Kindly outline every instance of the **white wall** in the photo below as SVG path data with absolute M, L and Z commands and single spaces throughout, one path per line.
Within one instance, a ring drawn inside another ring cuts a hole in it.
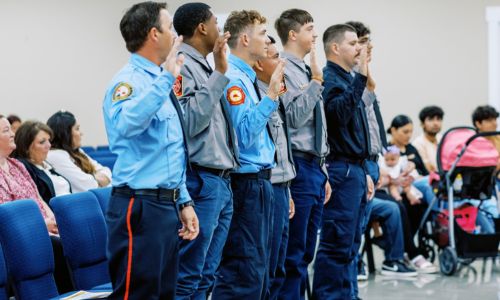
M 315 19 L 320 35 L 330 25 L 351 20 L 358 20 L 370 25 L 375 49 L 372 69 L 377 83 L 377 92 L 381 101 L 386 125 L 394 115 L 405 112 L 417 122 L 417 113 L 423 105 L 434 104 L 442 106 L 446 112 L 445 127 L 470 123 L 470 114 L 475 106 L 488 103 L 488 76 L 487 27 L 485 12 L 487 6 L 500 6 L 500 0 L 414 0 L 367 0 L 345 1 L 332 0 L 300 1 L 295 0 L 283 1 L 255 0 L 250 2 L 217 0 L 208 2 L 216 13 L 227 13 L 235 9 L 257 9 L 264 13 L 270 21 L 269 31 L 276 36 L 272 27 L 275 18 L 286 8 L 298 7 L 310 11 Z M 85 133 L 84 144 L 107 144 L 102 121 L 101 102 L 108 82 L 116 71 L 127 61 L 128 55 L 117 26 L 125 9 L 137 1 L 122 0 L 90 1 L 62 0 L 28 1 L 0 0 L 0 35 L 1 39 L 0 62 L 0 114 L 18 113 L 23 119 L 38 119 L 44 121 L 55 111 L 63 108 L 76 114 Z M 185 1 L 168 1 L 171 13 Z

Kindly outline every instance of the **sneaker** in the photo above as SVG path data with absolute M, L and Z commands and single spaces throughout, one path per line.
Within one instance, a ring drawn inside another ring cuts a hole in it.
M 416 269 L 418 273 L 429 274 L 436 273 L 438 272 L 438 268 L 430 262 L 427 260 L 421 255 L 417 256 L 411 260 L 411 265 Z
M 366 265 L 363 260 L 360 259 L 358 262 L 357 275 L 357 280 L 360 281 L 364 281 L 368 280 L 368 270 Z
M 382 266 L 381 274 L 385 276 L 400 277 L 414 277 L 418 275 L 415 269 L 406 265 L 404 262 L 400 261 L 384 261 L 383 265 Z

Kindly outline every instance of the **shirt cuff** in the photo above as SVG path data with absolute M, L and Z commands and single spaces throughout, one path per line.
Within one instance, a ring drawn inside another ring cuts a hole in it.
M 207 86 L 217 94 L 223 94 L 224 90 L 231 80 L 221 73 L 217 71 L 214 71 L 210 76 L 207 81 Z
M 258 106 L 258 110 L 264 115 L 267 117 L 270 117 L 273 112 L 278 108 L 278 101 L 275 101 L 273 100 L 268 96 L 267 95 L 263 97 Z

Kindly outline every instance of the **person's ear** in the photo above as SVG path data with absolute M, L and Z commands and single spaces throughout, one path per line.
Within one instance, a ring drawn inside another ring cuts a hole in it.
M 261 61 L 257 60 L 253 67 L 256 71 L 263 72 L 263 65 Z
M 202 22 L 202 23 L 199 24 L 196 29 L 200 34 L 204 36 L 208 35 L 208 33 L 207 29 L 208 29 L 206 24 Z
M 290 30 L 288 33 L 288 40 L 291 41 L 296 41 L 297 39 L 297 34 L 294 30 Z

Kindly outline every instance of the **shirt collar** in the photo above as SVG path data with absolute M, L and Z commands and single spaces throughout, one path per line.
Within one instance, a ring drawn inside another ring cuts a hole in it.
M 249 77 L 249 78 L 253 83 L 256 79 L 256 74 L 254 70 L 244 61 L 240 58 L 234 55 L 230 54 L 228 59 L 229 63 L 236 67 L 238 69 Z
M 162 74 L 163 68 L 157 65 L 151 61 L 144 57 L 136 53 L 132 53 L 131 57 L 130 58 L 129 63 L 138 67 L 152 74 L 158 76 Z
M 179 51 L 187 55 L 188 55 L 199 63 L 203 65 L 206 69 L 211 70 L 212 70 L 212 68 L 209 64 L 205 57 L 196 49 L 192 46 L 188 44 L 184 43 L 183 42 L 180 46 Z
M 290 53 L 284 52 L 285 51 L 281 52 L 281 57 L 289 60 L 300 68 L 305 72 L 308 72 L 306 65 L 303 59 L 301 59 Z
M 336 71 L 336 73 L 340 74 L 345 80 L 350 81 L 353 79 L 353 76 L 351 76 L 351 73 L 347 71 L 337 64 L 333 62 L 328 60 L 327 63 L 327 67 Z

